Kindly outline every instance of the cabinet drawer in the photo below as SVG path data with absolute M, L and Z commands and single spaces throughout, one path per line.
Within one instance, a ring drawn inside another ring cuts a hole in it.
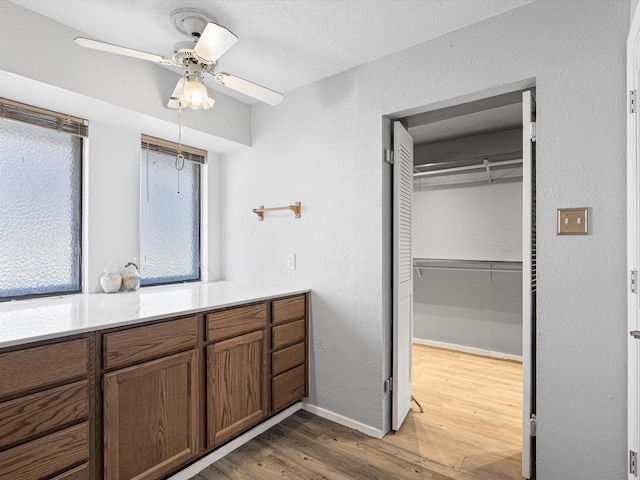
M 305 302 L 305 295 L 273 301 L 273 322 L 278 323 L 283 322 L 288 320 L 292 320 L 304 317 L 306 313 Z
M 301 365 L 295 368 L 273 378 L 272 383 L 272 405 L 274 412 L 302 398 L 305 392 L 305 366 Z
M 288 347 L 273 353 L 272 356 L 272 371 L 273 375 L 277 375 L 293 367 L 301 364 L 305 362 L 305 344 L 303 342 L 298 344 Z
M 105 368 L 111 368 L 126 365 L 167 353 L 175 352 L 195 345 L 197 341 L 197 316 L 133 328 L 104 335 L 104 360 Z
M 265 303 L 257 305 L 251 305 L 222 311 L 213 313 L 207 315 L 207 340 L 217 340 L 250 332 L 265 327 L 267 323 L 267 309 Z
M 83 381 L 48 390 L 0 404 L 0 448 L 25 440 L 29 438 L 86 418 L 88 414 L 87 395 L 87 381 Z
M 305 321 L 304 319 L 282 325 L 273 327 L 272 332 L 272 347 L 275 349 L 288 345 L 302 341 L 305 337 Z
M 88 464 L 86 463 L 82 465 L 59 475 L 53 478 L 52 480 L 88 480 L 89 478 Z
M 49 385 L 87 375 L 87 338 L 59 343 L 0 354 L 0 372 L 9 372 L 9 374 L 0 375 L 0 397 L 22 392 L 32 389 Z
M 15 480 L 36 480 L 50 477 L 56 473 L 88 460 L 88 423 L 83 423 L 75 426 L 5 451 L 0 452 L 0 470 L 3 478 Z

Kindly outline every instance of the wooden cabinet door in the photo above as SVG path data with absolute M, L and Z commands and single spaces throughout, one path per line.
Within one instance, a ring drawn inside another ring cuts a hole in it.
M 197 351 L 187 351 L 104 375 L 104 480 L 148 480 L 160 478 L 191 459 L 197 452 Z
M 261 420 L 267 414 L 267 354 L 266 335 L 264 330 L 260 330 L 207 346 L 208 408 L 208 446 L 212 447 L 232 437 Z

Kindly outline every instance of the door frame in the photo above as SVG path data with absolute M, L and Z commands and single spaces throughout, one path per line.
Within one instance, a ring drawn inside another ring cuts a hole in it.
M 383 152 L 388 151 L 391 147 L 389 139 L 393 137 L 393 121 L 402 119 L 412 115 L 429 112 L 473 101 L 486 99 L 495 96 L 518 91 L 535 90 L 536 86 L 535 78 L 530 78 L 522 81 L 444 101 L 422 107 L 417 107 L 383 117 Z M 385 433 L 390 431 L 391 417 L 393 406 L 389 399 L 385 413 Z M 389 371 L 393 371 L 393 354 L 392 350 L 393 342 L 392 334 L 387 339 L 387 346 L 390 360 Z M 391 238 L 393 234 L 393 214 L 389 221 L 385 223 L 390 230 L 383 238 Z M 390 252 L 390 269 L 392 273 L 395 260 L 392 249 L 385 249 Z M 393 304 L 389 310 L 389 322 L 393 328 Z M 393 181 L 393 175 L 383 174 L 383 182 Z M 536 380 L 535 376 L 531 379 L 533 391 L 536 392 Z M 537 363 L 537 355 L 533 354 L 529 361 Z M 528 336 L 536 338 L 535 326 Z M 393 210 L 393 195 L 389 192 L 391 206 L 390 210 Z M 523 219 L 530 218 L 530 212 L 525 215 L 523 204 Z M 535 472 L 535 451 L 534 449 L 532 464 Z M 523 251 L 523 262 L 527 260 L 524 257 L 527 253 Z M 523 125 L 523 131 L 528 130 L 528 126 Z M 388 192 L 388 187 L 384 187 L 383 191 Z M 523 285 L 526 280 L 523 275 Z M 392 292 L 388 293 L 392 299 Z M 526 419 L 527 425 L 530 419 Z M 537 307 L 532 304 L 533 309 Z M 523 340 L 525 336 L 523 332 Z
M 635 114 L 629 110 L 627 117 L 627 275 L 638 271 L 638 258 L 640 249 L 639 220 L 640 211 L 639 200 L 639 188 L 640 176 L 638 143 L 640 139 L 638 133 L 637 94 L 636 93 L 635 108 Z M 627 389 L 627 418 L 628 446 L 629 452 L 637 452 L 640 447 L 640 416 L 638 410 L 640 403 L 639 381 L 638 377 L 640 372 L 640 342 L 629 335 L 627 339 L 628 370 Z M 640 67 L 638 60 L 640 53 L 640 6 L 636 10 L 632 20 L 627 41 L 627 87 L 629 92 L 638 90 L 638 78 Z M 630 287 L 627 291 L 627 326 L 628 332 L 639 329 L 638 321 L 639 317 L 638 292 L 637 285 L 634 293 Z M 628 470 L 628 479 L 632 480 L 637 477 Z

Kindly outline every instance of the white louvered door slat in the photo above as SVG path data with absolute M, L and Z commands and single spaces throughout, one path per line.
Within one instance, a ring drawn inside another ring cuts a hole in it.
M 393 216 L 394 220 L 393 237 L 394 252 L 393 257 L 393 376 L 392 397 L 392 430 L 398 430 L 410 409 L 412 392 L 411 373 L 411 353 L 413 322 L 413 265 L 411 239 L 412 231 L 413 165 L 413 139 L 400 122 L 394 122 L 394 173 L 393 196 Z

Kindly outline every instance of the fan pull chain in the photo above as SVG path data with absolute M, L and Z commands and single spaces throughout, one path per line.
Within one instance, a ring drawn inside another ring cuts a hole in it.
M 178 173 L 177 176 L 177 193 L 180 194 L 180 171 L 184 168 L 185 164 L 185 158 L 182 152 L 181 136 L 182 124 L 182 105 L 180 101 L 179 110 L 179 137 L 178 152 L 175 161 L 175 167 Z
M 147 141 L 146 148 L 146 198 L 147 204 L 149 201 L 149 144 Z

